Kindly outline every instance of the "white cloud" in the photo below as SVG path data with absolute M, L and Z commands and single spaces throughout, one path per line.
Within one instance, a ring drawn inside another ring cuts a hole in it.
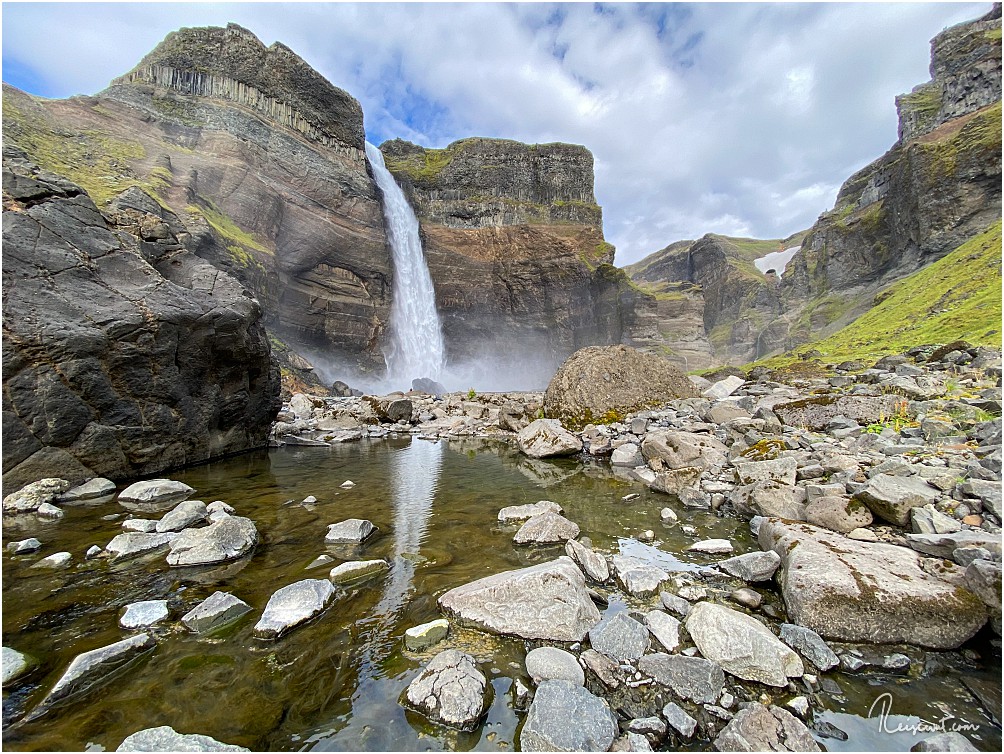
M 304 3 L 160 4 L 3 4 L 3 51 L 6 70 L 31 77 L 54 96 L 96 92 L 131 67 L 169 31 L 179 27 L 237 22 L 253 30 L 266 44 L 280 40 L 362 102 L 371 141 L 400 136 L 432 147 L 475 134 L 534 142 L 567 141 L 587 145 L 595 155 L 597 197 L 604 207 L 606 237 L 618 246 L 618 263 L 626 264 L 673 241 L 713 232 L 777 238 L 808 226 L 831 205 L 841 181 L 886 150 L 896 138 L 895 96 L 928 79 L 929 39 L 946 26 L 987 12 L 990 3 L 612 4 L 436 4 Z

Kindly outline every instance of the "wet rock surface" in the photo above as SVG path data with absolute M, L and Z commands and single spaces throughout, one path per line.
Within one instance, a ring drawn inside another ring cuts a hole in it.
M 407 704 L 435 722 L 464 730 L 473 729 L 488 706 L 485 696 L 486 679 L 477 667 L 473 657 L 455 649 L 450 649 L 437 654 L 409 685 L 405 694 Z
M 520 737 L 520 746 L 522 751 L 607 751 L 618 732 L 616 719 L 606 702 L 580 686 L 564 680 L 548 680 L 539 685 L 527 715 Z

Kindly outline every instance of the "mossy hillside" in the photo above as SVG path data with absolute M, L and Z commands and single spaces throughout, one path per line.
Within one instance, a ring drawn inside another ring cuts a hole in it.
M 817 350 L 828 360 L 871 359 L 902 352 L 917 345 L 964 340 L 976 345 L 1001 346 L 1002 287 L 1001 266 L 1001 221 L 987 229 L 946 256 L 894 284 L 876 296 L 876 304 L 850 324 L 828 337 L 801 347 L 799 353 Z M 800 359 L 796 352 L 756 362 L 767 367 L 783 366 Z
M 999 161 L 1002 148 L 1002 102 L 998 102 L 975 113 L 971 117 L 959 120 L 963 122 L 960 127 L 952 127 L 939 134 L 940 128 L 931 133 L 934 138 L 921 138 L 911 146 L 922 154 L 929 186 L 934 186 L 945 178 L 957 175 L 964 167 L 986 165 Z
M 428 190 L 436 188 L 439 183 L 440 174 L 452 161 L 456 154 L 456 149 L 452 146 L 442 149 L 427 149 L 411 151 L 404 155 L 384 155 L 385 167 L 394 175 L 402 174 L 408 177 L 415 187 Z

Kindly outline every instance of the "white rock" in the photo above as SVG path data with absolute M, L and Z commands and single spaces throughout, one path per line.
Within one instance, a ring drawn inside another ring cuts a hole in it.
M 72 556 L 70 552 L 61 551 L 53 554 L 41 559 L 31 567 L 36 568 L 46 568 L 57 569 L 66 567 L 72 560 Z
M 698 552 L 710 554 L 727 554 L 733 552 L 733 545 L 729 540 L 721 539 L 709 539 L 697 542 L 685 548 L 685 551 L 692 552 Z
M 166 618 L 169 613 L 167 600 L 149 600 L 127 604 L 119 620 L 119 626 L 124 629 L 131 630 L 151 626 Z

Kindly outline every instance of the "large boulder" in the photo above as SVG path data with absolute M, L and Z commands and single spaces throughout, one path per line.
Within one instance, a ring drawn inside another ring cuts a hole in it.
M 206 527 L 187 529 L 179 534 L 171 544 L 171 550 L 167 557 L 167 562 L 172 566 L 194 566 L 221 563 L 241 557 L 249 553 L 258 542 L 259 536 L 254 522 L 247 518 L 236 516 L 227 516 Z
M 804 672 L 803 664 L 796 653 L 778 639 L 768 628 L 751 616 L 721 605 L 701 601 L 691 609 L 686 620 L 686 629 L 704 657 L 718 664 L 726 671 L 739 678 L 778 687 L 787 687 L 788 677 L 801 677 Z
M 558 369 L 548 386 L 544 398 L 545 415 L 562 421 L 565 426 L 580 429 L 589 423 L 607 423 L 620 420 L 630 413 L 675 399 L 698 396 L 694 386 L 678 368 L 665 359 L 622 345 L 610 346 L 591 346 L 575 352 Z
M 520 749 L 525 752 L 550 751 L 607 751 L 618 732 L 617 720 L 605 700 L 592 694 L 580 685 L 564 680 L 546 680 L 539 685 L 525 720 L 520 736 Z
M 552 419 L 537 419 L 518 432 L 516 436 L 516 442 L 521 451 L 532 458 L 540 458 L 564 456 L 570 455 L 580 452 L 582 448 L 581 440 L 566 430 L 558 420 Z
M 583 574 L 568 557 L 562 556 L 555 560 L 521 569 L 492 575 L 450 590 L 439 598 L 439 605 L 445 612 L 461 621 L 493 633 L 519 636 L 523 638 L 573 642 L 581 641 L 591 627 L 600 621 L 600 616 L 587 591 Z
M 724 465 L 727 459 L 728 448 L 713 436 L 676 430 L 665 430 L 647 433 L 641 447 L 642 454 L 652 468 L 659 470 L 663 468 L 676 469 L 697 467 L 703 470 Z
M 405 694 L 405 703 L 433 721 L 462 730 L 472 730 L 488 707 L 485 692 L 487 682 L 484 675 L 477 667 L 473 657 L 456 649 L 448 649 L 438 653 L 409 685 Z
M 577 524 L 552 511 L 548 511 L 534 516 L 525 522 L 513 537 L 514 544 L 554 544 L 572 540 L 579 535 L 579 528 Z
M 770 519 L 761 523 L 758 534 L 761 547 L 774 550 L 781 558 L 782 563 L 778 578 L 789 616 L 794 623 L 811 629 L 826 638 L 844 641 L 882 643 L 908 643 L 936 649 L 956 648 L 975 634 L 987 621 L 987 612 L 981 600 L 970 591 L 932 576 L 923 569 L 920 557 L 909 549 L 892 545 L 851 540 L 833 532 L 806 524 Z
M 883 473 L 872 477 L 864 488 L 855 494 L 854 499 L 861 501 L 877 516 L 891 523 L 904 527 L 908 525 L 912 508 L 933 503 L 941 494 L 939 490 L 918 477 L 901 477 Z
M 42 505 L 49 504 L 58 499 L 60 495 L 69 489 L 70 484 L 67 480 L 56 478 L 45 478 L 26 485 L 19 490 L 8 495 L 3 500 L 3 513 L 10 514 L 26 513 L 37 511 Z
M 100 475 L 113 479 L 133 478 L 265 445 L 271 423 L 279 408 L 279 369 L 272 363 L 260 305 L 234 278 L 195 255 L 196 241 L 179 219 L 137 188 L 130 191 L 138 199 L 128 208 L 112 203 L 103 216 L 83 188 L 36 167 L 17 149 L 5 143 L 3 165 L 3 484 L 9 488 L 55 474 L 75 484 Z M 165 237 L 145 239 L 139 228 L 147 218 L 155 218 Z M 170 261 L 159 259 L 170 251 Z

